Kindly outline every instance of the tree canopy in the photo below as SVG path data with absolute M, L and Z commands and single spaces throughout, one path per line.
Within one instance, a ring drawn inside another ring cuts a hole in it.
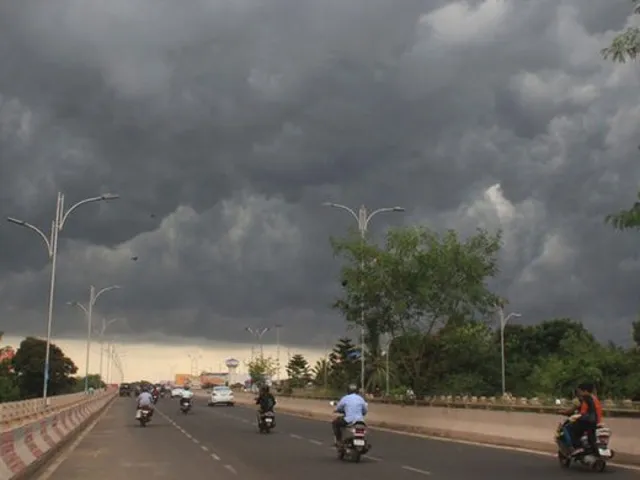
M 290 359 L 286 367 L 286 371 L 289 378 L 290 386 L 293 388 L 303 388 L 311 379 L 311 373 L 309 364 L 303 355 L 299 354 L 295 354 Z
M 272 378 L 277 373 L 277 362 L 270 357 L 258 356 L 247 362 L 248 372 L 253 384 L 261 384 Z
M 17 382 L 22 398 L 33 398 L 42 396 L 43 392 L 45 356 L 46 348 L 46 341 L 32 337 L 27 337 L 21 343 L 12 362 L 17 378 Z M 74 387 L 75 379 L 71 377 L 77 372 L 77 368 L 71 359 L 65 356 L 61 349 L 56 344 L 50 344 L 50 369 L 48 391 L 51 396 L 68 392 Z
M 625 30 L 616 36 L 610 45 L 602 49 L 601 53 L 605 59 L 610 59 L 615 62 L 624 63 L 630 60 L 636 60 L 640 51 L 640 29 L 637 27 L 630 27 Z M 637 199 L 631 207 L 606 216 L 604 221 L 619 230 L 636 229 L 640 228 L 640 192 L 637 192 Z M 640 0 L 632 0 L 634 14 L 640 14 Z

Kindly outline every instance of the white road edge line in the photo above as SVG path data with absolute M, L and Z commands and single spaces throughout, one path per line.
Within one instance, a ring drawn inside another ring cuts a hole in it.
M 99 414 L 97 418 L 83 430 L 73 443 L 68 446 L 59 454 L 57 459 L 48 467 L 43 472 L 38 478 L 38 480 L 46 480 L 51 477 L 64 461 L 66 461 L 84 439 L 94 428 L 97 424 L 113 406 L 114 402 L 112 402 L 103 412 Z
M 232 473 L 236 475 L 237 475 L 237 471 L 235 470 L 233 466 L 227 464 L 223 466 Z
M 402 465 L 401 468 L 408 471 L 425 475 L 431 475 L 431 472 L 419 469 L 410 466 Z
M 308 441 L 313 444 L 320 446 L 324 445 L 323 444 L 322 442 L 317 440 L 311 439 L 308 440 Z

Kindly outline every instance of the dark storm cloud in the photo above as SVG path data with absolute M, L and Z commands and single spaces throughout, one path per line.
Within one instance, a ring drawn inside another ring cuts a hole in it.
M 494 285 L 529 322 L 564 314 L 584 319 L 601 335 L 624 340 L 638 299 L 632 288 L 639 275 L 635 235 L 613 233 L 601 224 L 604 214 L 630 203 L 637 187 L 638 83 L 635 65 L 615 66 L 601 60 L 598 51 L 627 20 L 630 9 L 627 0 L 604 2 L 541 0 L 534 2 L 496 0 L 470 3 L 366 0 L 350 1 L 139 1 L 85 2 L 64 0 L 3 3 L 0 15 L 0 213 L 24 218 L 44 227 L 51 221 L 56 190 L 64 191 L 69 202 L 110 190 L 124 197 L 113 204 L 85 206 L 70 218 L 60 250 L 55 334 L 70 335 L 82 328 L 77 316 L 63 302 L 86 299 L 88 286 L 126 285 L 100 299 L 101 312 L 128 316 L 127 334 L 246 340 L 245 325 L 285 324 L 289 341 L 308 343 L 320 332 L 340 331 L 343 322 L 329 309 L 336 287 L 337 262 L 333 261 L 327 238 L 354 226 L 347 213 L 318 207 L 330 199 L 356 206 L 406 206 L 407 214 L 376 217 L 371 233 L 379 240 L 386 226 L 416 221 L 470 231 L 479 225 L 506 230 L 501 275 Z M 8 224 L 0 230 L 0 310 L 8 331 L 41 332 L 48 281 L 46 255 L 35 235 Z

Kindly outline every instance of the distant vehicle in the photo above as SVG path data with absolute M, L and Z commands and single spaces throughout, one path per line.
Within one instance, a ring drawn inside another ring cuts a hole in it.
M 225 386 L 217 386 L 212 388 L 210 399 L 208 403 L 209 406 L 222 405 L 234 406 L 235 402 L 233 391 L 229 387 Z
M 182 387 L 175 387 L 171 392 L 171 398 L 173 398 L 180 397 L 182 394 L 184 390 Z
M 121 383 L 119 387 L 119 396 L 122 397 L 127 396 L 125 397 L 130 397 L 132 392 L 131 391 L 131 386 L 127 383 Z

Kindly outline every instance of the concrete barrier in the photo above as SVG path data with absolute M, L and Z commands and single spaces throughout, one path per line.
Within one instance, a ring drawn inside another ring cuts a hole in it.
M 54 396 L 47 398 L 47 406 L 45 407 L 41 398 L 21 401 L 0 403 L 0 431 L 5 431 L 47 416 L 67 408 L 84 402 L 92 397 L 83 392 L 71 394 Z M 101 389 L 95 391 L 93 395 L 99 395 L 104 391 Z
M 555 452 L 554 436 L 557 425 L 564 418 L 558 415 L 533 413 L 462 409 L 456 408 L 404 406 L 398 405 L 371 404 L 367 420 L 369 426 L 446 438 L 504 446 L 524 448 L 540 451 Z M 606 422 L 612 431 L 611 447 L 616 453 L 616 461 L 640 466 L 640 443 L 637 432 L 640 431 L 640 419 L 606 418 Z M 276 411 L 329 421 L 333 416 L 333 410 L 327 400 L 311 400 L 287 397 L 277 397 Z M 238 404 L 253 405 L 255 396 L 250 394 L 234 393 Z
M 0 433 L 0 480 L 13 480 L 33 478 L 33 474 L 61 448 L 71 440 L 79 431 L 108 405 L 116 396 L 117 390 L 109 389 L 90 396 L 83 395 L 83 400 L 69 403 L 64 407 L 60 407 L 63 402 L 59 403 L 59 410 L 33 421 Z

